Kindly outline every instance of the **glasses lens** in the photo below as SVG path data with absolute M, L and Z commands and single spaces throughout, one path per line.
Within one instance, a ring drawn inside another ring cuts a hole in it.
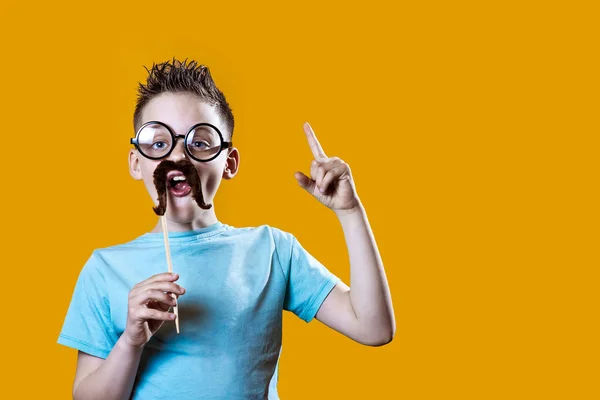
M 140 132 L 138 138 L 138 145 L 141 152 L 148 157 L 157 158 L 161 157 L 167 154 L 173 145 L 173 138 L 167 128 L 159 124 L 151 124 L 144 127 Z
M 217 155 L 222 147 L 221 138 L 217 131 L 212 127 L 203 125 L 197 127 L 191 132 L 187 138 L 186 146 L 191 154 L 198 160 L 207 160 L 211 159 Z

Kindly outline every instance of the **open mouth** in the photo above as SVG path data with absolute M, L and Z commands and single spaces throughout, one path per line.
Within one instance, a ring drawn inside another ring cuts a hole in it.
M 167 175 L 167 188 L 174 196 L 181 197 L 188 195 L 191 191 L 191 187 L 188 182 L 183 172 L 175 170 L 176 171 L 170 171 Z
M 202 210 L 207 210 L 212 208 L 212 204 L 205 203 L 202 191 L 200 178 L 198 172 L 192 163 L 187 160 L 181 160 L 177 162 L 170 160 L 162 160 L 153 172 L 153 182 L 157 192 L 157 197 L 158 205 L 153 207 L 153 211 L 159 216 L 165 215 L 167 207 L 167 192 L 173 196 L 178 197 L 184 197 L 191 194 L 194 201 Z

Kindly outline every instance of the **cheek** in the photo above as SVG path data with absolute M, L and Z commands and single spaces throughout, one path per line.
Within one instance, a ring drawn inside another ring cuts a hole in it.
M 211 193 L 215 191 L 218 186 L 222 176 L 224 166 L 216 164 L 212 165 L 202 166 L 198 168 L 199 176 L 203 187 L 206 191 Z
M 153 179 L 153 174 L 158 164 L 156 163 L 144 163 L 139 166 L 141 167 L 140 168 L 142 173 L 143 180 L 145 184 L 149 190 L 155 191 L 155 189 Z

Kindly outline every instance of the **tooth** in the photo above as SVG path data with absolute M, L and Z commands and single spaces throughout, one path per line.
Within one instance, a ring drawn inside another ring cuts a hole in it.
M 185 179 L 185 177 L 183 176 L 176 176 L 172 179 L 175 181 L 184 181 Z

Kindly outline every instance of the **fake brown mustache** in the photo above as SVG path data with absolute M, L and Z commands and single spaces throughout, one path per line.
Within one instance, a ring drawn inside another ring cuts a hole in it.
M 153 175 L 153 180 L 157 191 L 159 204 L 152 210 L 159 216 L 165 215 L 167 204 L 167 173 L 174 170 L 182 172 L 191 188 L 191 193 L 193 198 L 200 208 L 207 210 L 211 208 L 213 204 L 206 204 L 202 192 L 200 179 L 196 169 L 190 161 L 183 159 L 176 162 L 169 160 L 163 160 L 156 168 Z

